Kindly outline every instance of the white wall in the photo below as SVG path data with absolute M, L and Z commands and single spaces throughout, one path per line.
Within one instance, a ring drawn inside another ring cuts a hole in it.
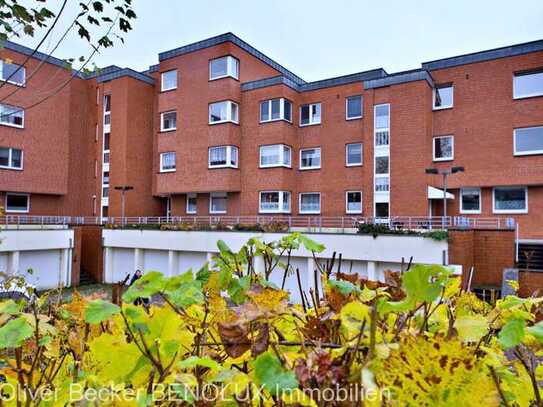
M 0 229 L 0 270 L 9 274 L 23 275 L 29 283 L 40 289 L 55 288 L 59 286 L 69 286 L 71 282 L 72 251 L 74 239 L 74 234 L 73 230 L 57 226 L 50 229 L 43 228 L 39 229 L 24 228 L 18 229 Z M 33 274 L 28 273 L 27 269 L 33 269 Z
M 116 230 L 104 229 L 103 234 L 104 246 L 106 251 L 105 262 L 106 283 L 122 280 L 117 268 L 124 270 L 139 268 L 143 271 L 156 270 L 168 275 L 174 275 L 184 272 L 190 268 L 196 271 L 218 251 L 216 243 L 221 238 L 232 250 L 237 251 L 250 237 L 257 236 L 268 242 L 279 239 L 286 234 L 239 232 L 196 232 L 139 230 Z M 326 250 L 317 257 L 324 263 L 336 250 L 336 265 L 339 253 L 342 254 L 342 271 L 357 273 L 372 280 L 384 280 L 384 271 L 388 269 L 399 270 L 402 258 L 407 262 L 412 255 L 414 263 L 435 264 L 442 264 L 443 255 L 448 249 L 447 242 L 412 236 L 380 236 L 376 238 L 370 236 L 351 234 L 310 234 L 310 238 L 326 246 Z M 299 268 L 303 290 L 307 292 L 314 284 L 314 264 L 312 254 L 303 248 L 292 253 L 291 264 L 294 269 Z M 300 297 L 296 275 L 291 273 L 286 280 L 285 288 L 291 292 L 293 300 L 299 301 Z M 271 275 L 271 280 L 280 287 L 282 282 L 283 272 L 279 268 Z M 126 259 L 123 263 L 120 258 Z

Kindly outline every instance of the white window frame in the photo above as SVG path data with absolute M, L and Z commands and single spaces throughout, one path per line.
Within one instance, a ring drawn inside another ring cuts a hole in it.
M 513 132 L 513 139 L 514 155 L 517 156 L 536 155 L 543 154 L 543 149 L 537 150 L 519 152 L 518 153 L 516 145 L 517 146 L 516 140 L 517 136 L 517 131 L 521 130 L 532 129 L 541 129 L 543 132 L 543 126 L 530 126 L 532 127 L 515 128 Z
M 169 110 L 171 111 L 166 111 L 161 113 L 160 116 L 160 132 L 167 132 L 176 131 L 177 127 L 177 111 L 175 110 Z M 171 113 L 175 113 L 176 117 L 176 123 L 175 127 L 171 128 L 164 128 L 164 115 L 169 114 Z
M 292 201 L 292 195 L 290 191 L 271 190 L 259 191 L 259 213 L 265 214 L 270 213 L 291 213 Z M 278 210 L 273 210 L 268 209 L 266 210 L 262 210 L 262 193 L 278 193 L 279 200 L 278 201 Z M 285 194 L 288 194 L 290 198 L 289 201 L 289 205 L 287 210 L 283 209 L 285 198 Z
M 230 122 L 231 123 L 239 124 L 239 104 L 231 100 L 225 100 L 221 101 L 214 102 L 209 104 L 208 111 L 208 124 L 213 125 Z M 211 120 L 211 107 L 217 104 L 221 104 L 226 102 L 227 106 L 226 112 L 227 114 L 227 119 L 213 122 Z M 237 117 L 235 120 L 232 116 L 232 110 L 233 112 L 232 106 L 237 105 Z
M 259 168 L 270 168 L 279 167 L 292 168 L 292 149 L 290 146 L 283 144 L 273 144 L 269 145 L 261 145 L 259 148 Z M 262 164 L 262 149 L 266 147 L 276 147 L 280 147 L 280 152 L 281 162 L 277 164 Z M 284 163 L 284 157 L 286 148 L 289 150 L 290 160 L 290 164 Z
M 312 103 L 300 105 L 299 110 L 299 126 L 302 127 L 316 125 L 320 125 L 322 122 L 322 103 L 320 102 L 314 102 L 316 103 Z M 310 112 L 309 119 L 309 123 L 303 124 L 302 123 L 302 108 L 308 106 L 309 106 Z M 318 121 L 314 120 L 314 116 L 312 116 L 311 111 L 312 111 L 312 107 L 318 105 L 319 105 L 320 115 L 320 116 Z
M 209 81 L 230 77 L 239 80 L 239 72 L 240 64 L 239 59 L 231 55 L 226 55 L 221 57 L 212 59 L 209 62 Z M 213 77 L 212 74 L 212 69 L 211 67 L 213 62 L 222 59 L 227 59 L 227 70 L 226 74 Z M 235 68 L 237 64 L 237 70 Z
M 433 89 L 432 96 L 432 110 L 436 111 L 437 110 L 452 109 L 454 106 L 454 84 L 449 84 L 451 85 L 443 86 L 437 86 Z M 448 88 L 450 87 L 452 88 L 452 92 L 451 105 L 443 106 L 437 106 L 435 105 L 436 99 L 436 90 L 439 89 L 444 88 Z
M 541 92 L 537 93 L 533 93 L 522 95 L 517 96 L 515 91 L 516 87 L 516 83 L 515 79 L 519 77 L 525 76 L 536 75 L 542 75 L 543 77 L 543 69 L 539 69 L 539 70 L 531 72 L 519 73 L 514 73 L 513 76 L 513 99 L 517 100 L 518 99 L 530 98 L 532 97 L 543 96 L 543 87 Z
M 285 98 L 276 98 L 272 99 L 262 100 L 259 104 L 260 107 L 259 112 L 259 123 L 266 123 L 278 121 L 285 121 L 292 124 L 292 107 L 293 105 L 291 101 Z M 280 103 L 280 117 L 276 119 L 272 119 L 272 102 L 279 99 Z M 262 104 L 267 102 L 268 110 L 268 114 L 269 120 L 262 120 Z M 285 100 L 290 104 L 290 120 L 285 118 Z
M 1 60 L 0 61 L 0 82 L 3 82 L 11 84 L 16 86 L 25 87 L 26 85 L 26 69 L 25 67 L 15 63 L 8 63 L 11 65 L 15 65 L 19 67 L 19 71 L 23 71 L 23 76 L 24 78 L 22 83 L 11 80 L 6 80 L 2 78 L 3 74 L 3 65 L 8 62 Z
M 311 148 L 304 148 L 300 149 L 299 158 L 299 169 L 302 170 L 310 170 L 321 169 L 322 163 L 322 152 L 321 147 L 313 147 Z M 302 154 L 304 151 L 308 151 L 311 150 L 318 150 L 319 152 L 319 165 L 317 166 L 305 166 L 307 167 L 302 166 Z
M 0 121 L 0 125 L 10 127 L 23 129 L 25 126 L 25 113 L 24 109 L 20 108 L 20 107 L 2 103 L 0 103 L 0 116 L 1 118 L 1 114 L 2 106 L 4 106 L 15 109 L 19 109 L 22 114 L 22 124 L 20 125 L 15 124 L 11 123 L 6 123 L 2 121 Z
M 498 186 L 493 188 L 492 192 L 493 212 L 495 214 L 528 214 L 528 186 Z M 524 189 L 525 195 L 526 208 L 519 210 L 510 210 L 496 209 L 496 202 L 495 195 L 496 189 Z
M 363 118 L 363 96 L 361 95 L 353 95 L 345 98 L 345 109 L 346 120 L 355 120 Z M 348 104 L 350 99 L 356 99 L 354 98 L 359 98 L 361 102 L 361 115 L 357 116 L 350 117 L 348 114 Z
M 454 159 L 454 135 L 445 135 L 441 136 L 437 136 L 433 137 L 432 141 L 433 161 L 436 162 L 449 161 L 453 161 Z M 446 138 L 451 138 L 452 140 L 452 155 L 449 157 L 437 158 L 436 156 L 436 152 L 435 145 L 436 139 L 443 139 Z
M 345 146 L 345 165 L 348 167 L 362 166 L 363 164 L 363 160 L 364 156 L 363 151 L 363 143 L 347 143 Z M 360 145 L 361 149 L 361 161 L 358 163 L 349 163 L 349 153 L 348 155 L 349 150 L 349 146 L 353 146 L 351 145 Z
M 212 214 L 225 214 L 227 213 L 228 203 L 228 198 L 227 193 L 219 192 L 212 192 L 211 194 L 210 192 L 209 203 L 209 213 Z M 225 198 L 226 200 L 226 210 L 222 211 L 213 210 L 213 198 Z
M 176 171 L 176 167 L 172 169 L 163 169 L 163 159 L 164 155 L 169 154 L 174 154 L 175 158 L 175 163 L 176 161 L 176 153 L 173 151 L 169 151 L 165 152 L 161 152 L 160 155 L 160 168 L 159 172 L 162 173 L 174 172 Z
M 186 195 L 186 213 L 189 214 L 197 214 L 197 194 L 195 193 L 189 193 L 187 194 Z M 191 199 L 195 199 L 196 201 L 196 209 L 194 210 L 190 210 L 189 207 L 189 200 Z
M 363 194 L 361 190 L 350 190 L 345 192 L 345 210 L 346 214 L 362 214 L 363 212 Z M 349 203 L 348 198 L 350 193 L 360 193 L 360 210 L 349 210 Z
M 224 145 L 220 146 L 210 146 L 208 149 L 208 169 L 227 168 L 238 168 L 239 164 L 239 149 L 237 146 L 229 145 Z M 222 165 L 211 165 L 211 150 L 218 148 L 226 148 L 226 164 Z M 232 158 L 232 152 L 234 149 L 237 151 L 236 160 L 235 164 L 231 164 Z
M 22 171 L 24 168 L 24 152 L 22 149 L 9 147 L 0 147 L 6 149 L 9 151 L 8 156 L 8 165 L 6 166 L 0 165 L 0 169 L 7 169 L 11 170 Z M 21 165 L 22 166 L 18 167 L 13 166 L 13 150 L 19 150 L 21 153 Z
M 5 212 L 8 213 L 29 213 L 30 211 L 30 194 L 26 193 L 15 193 L 7 192 L 5 195 Z M 8 196 L 26 196 L 27 198 L 27 206 L 26 210 L 10 210 L 8 207 Z
M 473 187 L 475 188 L 461 188 L 460 191 L 459 208 L 459 212 L 462 214 L 481 214 L 482 212 L 482 192 L 481 188 Z M 479 209 L 477 210 L 468 210 L 463 208 L 463 198 L 464 192 L 469 192 L 473 192 L 477 191 L 479 196 Z
M 178 85 L 178 80 L 177 69 L 173 69 L 171 70 L 165 71 L 161 73 L 161 92 L 164 92 L 177 89 Z M 175 74 L 175 85 L 174 87 L 166 88 L 164 86 L 165 80 L 164 82 L 165 75 L 171 73 L 174 72 Z
M 319 192 L 302 192 L 304 193 L 299 193 L 299 200 L 298 204 L 299 214 L 320 214 L 321 212 L 321 193 Z M 302 196 L 304 196 L 305 195 L 318 195 L 319 199 L 319 209 L 318 211 L 310 210 L 303 210 L 302 207 Z

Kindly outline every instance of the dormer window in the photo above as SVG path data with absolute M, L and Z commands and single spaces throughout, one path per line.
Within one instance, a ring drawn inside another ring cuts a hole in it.
M 210 80 L 214 80 L 223 78 L 227 77 L 231 77 L 235 79 L 239 79 L 239 60 L 229 55 L 220 58 L 214 59 L 209 62 L 209 76 Z

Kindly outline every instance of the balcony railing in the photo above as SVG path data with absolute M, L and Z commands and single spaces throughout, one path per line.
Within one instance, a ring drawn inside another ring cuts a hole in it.
M 201 225 L 217 225 L 232 226 L 241 224 L 246 225 L 265 225 L 279 222 L 288 225 L 289 229 L 302 228 L 320 231 L 338 232 L 340 230 L 357 228 L 361 224 L 386 224 L 392 229 L 417 230 L 433 230 L 457 228 L 464 229 L 505 229 L 514 230 L 517 226 L 515 218 L 499 217 L 475 217 L 457 216 L 439 217 L 395 216 L 387 218 L 380 218 L 357 216 L 329 217 L 317 216 L 287 216 L 283 215 L 241 216 L 180 216 L 158 217 L 95 217 L 61 216 L 0 215 L 0 225 L 8 225 L 12 227 L 31 225 L 39 226 L 56 225 L 70 225 L 74 226 L 93 225 L 117 225 L 121 226 L 132 225 L 190 224 Z

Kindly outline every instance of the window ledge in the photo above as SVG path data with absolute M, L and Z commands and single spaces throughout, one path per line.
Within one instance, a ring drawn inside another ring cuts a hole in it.
M 321 166 L 317 166 L 319 167 L 299 167 L 299 170 L 302 171 L 316 170 L 320 170 L 321 168 Z
M 177 128 L 174 128 L 170 129 L 162 129 L 158 132 L 161 133 L 167 133 L 174 132 L 178 129 Z
M 346 211 L 345 213 L 349 215 L 358 214 L 362 214 L 362 211 Z
M 19 171 L 23 171 L 23 168 L 10 167 L 6 166 L 0 166 L 0 170 L 6 170 Z
M 301 211 L 300 210 L 299 215 L 319 215 L 322 213 L 319 211 Z
M 433 162 L 441 162 L 454 161 L 454 157 L 450 157 L 452 158 L 433 158 Z
M 239 167 L 237 166 L 228 165 L 224 165 L 210 166 L 208 164 L 208 169 L 239 169 Z
M 304 124 L 300 124 L 299 127 L 303 127 L 314 126 L 321 125 L 322 123 L 323 122 L 320 122 L 316 123 L 312 123 Z
M 520 100 L 536 98 L 543 97 L 543 93 L 539 94 L 536 94 L 521 96 L 511 98 L 514 100 Z
M 173 169 L 169 170 L 160 170 L 159 173 L 167 173 L 176 172 L 176 169 Z
M 348 163 L 344 165 L 347 167 L 362 167 L 363 165 L 363 163 L 349 164 Z
M 281 164 L 276 164 L 278 165 L 261 165 L 258 167 L 262 169 L 273 168 L 283 168 L 292 169 L 292 166 L 285 165 Z
M 227 211 L 209 211 L 210 214 L 227 214 Z
M 462 214 L 480 214 L 483 212 L 480 210 L 460 210 L 459 213 Z
M 259 122 L 260 124 L 264 124 L 276 122 L 285 122 L 291 124 L 292 124 L 292 121 L 284 118 L 280 118 L 278 119 L 264 120 L 260 120 Z
M 286 212 L 287 211 L 282 211 L 264 210 L 266 211 L 259 210 L 259 214 L 277 214 L 290 215 L 291 213 L 290 211 Z
M 179 88 L 177 87 L 173 87 L 175 88 L 161 89 L 160 94 L 161 94 L 177 90 Z
M 514 156 L 517 157 L 528 156 L 539 155 L 543 155 L 543 150 L 536 150 L 532 152 L 514 152 Z
M 17 125 L 13 124 L 5 123 L 0 122 L 0 125 L 8 127 L 16 128 L 20 129 L 24 129 L 24 124 L 22 125 Z
M 453 109 L 454 105 L 453 106 L 437 107 L 433 107 L 432 110 L 435 111 L 446 110 Z
M 363 116 L 357 116 L 353 117 L 346 117 L 346 121 L 358 120 L 363 119 Z
M 228 75 L 223 75 L 215 77 L 211 77 L 209 78 L 209 82 L 215 81 L 228 78 L 235 79 L 233 80 L 239 81 L 239 78 L 237 78 L 231 75 L 227 74 Z
M 221 120 L 223 121 L 209 122 L 207 123 L 210 125 L 217 125 L 221 124 L 230 123 L 237 125 L 239 125 L 239 120 L 238 122 L 231 120 Z

